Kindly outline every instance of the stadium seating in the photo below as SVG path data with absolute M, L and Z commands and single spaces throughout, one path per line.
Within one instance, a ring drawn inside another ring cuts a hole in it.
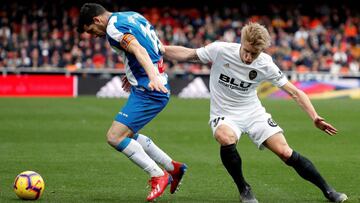
M 218 8 L 214 7 L 196 8 L 167 7 L 159 6 L 155 8 L 150 7 L 144 8 L 119 7 L 117 1 L 107 1 L 106 7 L 111 11 L 134 10 L 139 11 L 154 24 L 158 33 L 165 44 L 176 44 L 191 47 L 198 47 L 203 46 L 215 40 L 235 42 L 240 42 L 241 28 L 247 21 L 257 21 L 265 25 L 269 30 L 272 37 L 272 45 L 267 51 L 273 56 L 276 63 L 285 70 L 304 72 L 317 71 L 348 73 L 358 72 L 360 60 L 360 24 L 359 11 L 346 4 L 339 8 L 334 5 L 321 2 L 311 7 L 294 3 L 283 6 L 271 4 L 257 8 L 251 7 L 245 3 L 230 7 Z M 0 5 L 0 68 L 7 68 L 30 67 L 34 69 L 43 68 L 61 67 L 71 71 L 88 68 L 101 69 L 123 69 L 122 59 L 114 54 L 111 49 L 103 39 L 92 39 L 86 34 L 79 35 L 76 31 L 76 27 L 80 4 L 67 1 L 43 2 L 37 5 L 36 0 L 31 0 L 26 3 L 13 2 Z M 183 72 L 208 73 L 208 67 L 201 67 L 184 64 L 176 64 L 167 61 L 168 72 Z M 339 54 L 335 54 L 341 49 L 342 58 L 341 68 L 333 68 Z

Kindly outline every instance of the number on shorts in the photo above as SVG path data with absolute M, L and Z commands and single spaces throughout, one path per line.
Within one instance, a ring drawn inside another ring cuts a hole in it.
M 219 117 L 215 118 L 212 122 L 214 123 L 214 127 L 216 127 L 218 124 L 221 118 L 221 120 L 224 120 L 224 117 Z

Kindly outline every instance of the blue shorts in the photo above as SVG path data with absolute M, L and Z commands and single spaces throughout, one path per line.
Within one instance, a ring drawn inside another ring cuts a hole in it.
M 167 104 L 169 100 L 170 94 L 167 94 L 155 91 L 149 91 L 144 88 L 140 87 L 131 87 L 131 92 L 126 104 L 116 116 L 115 120 L 125 125 L 130 128 L 134 132 L 132 133 L 136 133 L 154 118 Z M 168 85 L 165 85 L 168 90 L 170 89 Z

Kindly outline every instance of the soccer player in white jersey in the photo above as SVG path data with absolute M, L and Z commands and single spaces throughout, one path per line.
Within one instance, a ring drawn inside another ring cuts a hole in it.
M 167 76 L 162 65 L 162 54 L 160 50 L 163 48 L 156 34 L 152 25 L 141 15 L 135 12 L 116 12 L 112 13 L 106 10 L 103 6 L 93 3 L 87 3 L 82 6 L 79 18 L 78 31 L 81 33 L 86 32 L 96 37 L 106 37 L 111 46 L 115 51 L 123 56 L 125 66 L 127 83 L 131 85 L 131 90 L 129 98 L 125 105 L 116 116 L 107 134 L 107 140 L 109 144 L 117 150 L 121 152 L 150 175 L 151 190 L 147 198 L 148 201 L 152 201 L 159 197 L 166 190 L 167 185 L 171 183 L 170 192 L 173 194 L 177 189 L 187 167 L 185 164 L 174 161 L 164 152 L 148 137 L 137 132 L 142 128 L 156 116 L 167 104 L 170 96 Z M 162 170 L 157 163 L 163 166 L 166 170 Z
M 222 162 L 238 187 L 241 201 L 254 203 L 258 202 L 251 191 L 251 187 L 245 180 L 242 173 L 242 161 L 235 147 L 242 133 L 246 133 L 259 149 L 267 147 L 289 166 L 293 167 L 300 176 L 314 184 L 321 190 L 327 199 L 333 202 L 342 202 L 347 199 L 347 195 L 335 191 L 321 176 L 314 166 L 312 162 L 289 147 L 281 129 L 274 121 L 269 113 L 267 113 L 257 97 L 256 88 L 262 81 L 269 81 L 289 94 L 309 116 L 314 123 L 316 127 L 333 136 L 338 132 L 334 127 L 319 116 L 305 93 L 294 86 L 273 62 L 271 56 L 263 52 L 270 44 L 270 36 L 265 27 L 257 23 L 249 23 L 241 29 L 241 44 L 235 43 L 215 42 L 198 49 L 192 49 L 179 46 L 165 46 L 165 58 L 172 60 L 211 63 L 210 82 L 210 124 L 214 137 L 221 144 L 220 153 Z

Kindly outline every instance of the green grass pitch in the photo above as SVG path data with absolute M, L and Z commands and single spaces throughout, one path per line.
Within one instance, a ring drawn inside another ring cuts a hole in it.
M 60 99 L 50 98 L 28 99 L 0 98 L 0 202 L 20 202 L 13 191 L 12 184 L 17 174 L 26 170 L 33 170 L 41 174 L 46 184 L 45 192 L 38 202 L 144 202 L 148 192 L 147 184 L 148 176 L 123 155 L 110 147 L 106 142 L 105 134 L 115 115 L 125 101 L 120 99 L 97 99 L 93 97 L 82 97 L 74 99 Z M 213 138 L 208 123 L 209 100 L 184 100 L 173 98 L 166 109 L 141 132 L 149 136 L 175 160 L 186 162 L 189 167 L 180 191 L 172 196 L 167 191 L 157 202 L 220 202 L 224 203 L 239 202 L 239 197 L 234 184 L 221 164 L 218 145 Z M 315 128 L 304 112 L 293 101 L 275 100 L 264 100 L 263 103 L 268 111 L 284 130 L 290 146 L 313 161 L 326 180 L 338 190 L 347 194 L 350 202 L 360 202 L 360 135 L 359 131 L 360 121 L 360 100 L 341 99 L 337 100 L 317 100 L 313 102 L 319 113 L 340 130 L 336 137 L 330 137 Z M 259 201 L 265 203 L 292 202 L 327 202 L 317 188 L 302 179 L 268 150 L 260 151 L 244 135 L 237 146 L 242 156 L 245 176 L 251 185 Z

